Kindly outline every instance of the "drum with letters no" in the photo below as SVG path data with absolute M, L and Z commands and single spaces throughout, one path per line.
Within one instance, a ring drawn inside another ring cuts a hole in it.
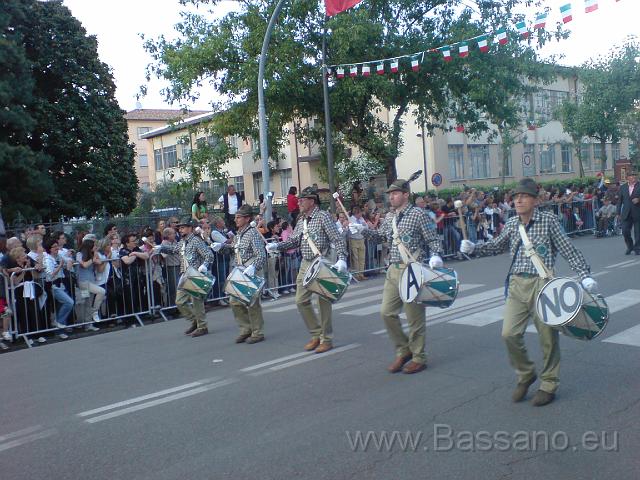
M 193 267 L 189 266 L 180 278 L 178 283 L 177 288 L 186 291 L 191 296 L 200 299 L 206 299 L 215 282 L 215 277 L 202 273 Z
M 238 300 L 248 306 L 254 305 L 259 298 L 265 285 L 265 279 L 256 275 L 250 276 L 244 273 L 244 267 L 236 266 L 230 273 L 225 281 L 224 292 L 228 295 Z
M 584 290 L 580 283 L 570 278 L 560 277 L 553 279 L 544 285 L 536 299 L 536 313 L 542 322 L 558 330 L 567 336 L 582 340 L 592 340 L 602 333 L 609 321 L 609 311 L 607 303 L 601 295 L 594 295 Z
M 352 277 L 350 272 L 342 273 L 338 272 L 327 260 L 320 258 L 316 258 L 310 265 L 305 274 L 303 281 L 303 286 L 307 289 L 327 299 L 333 303 L 337 302 L 344 294 L 351 281 Z
M 454 270 L 446 268 L 438 268 L 432 269 L 425 265 L 415 262 L 408 264 L 401 276 L 399 287 L 400 295 L 403 302 L 408 303 L 416 303 L 428 306 L 446 308 L 452 305 L 457 296 L 459 288 L 459 283 L 457 278 L 457 274 Z

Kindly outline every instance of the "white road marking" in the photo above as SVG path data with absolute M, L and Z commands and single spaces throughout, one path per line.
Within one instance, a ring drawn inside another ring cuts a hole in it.
M 335 348 L 325 353 L 320 354 L 316 354 L 295 360 L 282 364 L 275 366 L 270 368 L 270 370 L 275 371 L 281 370 L 286 368 L 304 363 L 315 360 L 321 359 L 326 357 L 332 355 L 360 347 L 360 344 L 354 344 L 349 344 L 342 347 Z
M 249 372 L 265 367 L 303 356 L 310 355 L 314 354 L 314 352 L 308 352 L 304 351 L 306 352 L 302 352 L 286 356 L 258 364 L 247 367 L 240 370 L 242 372 Z
M 591 274 L 591 277 L 595 277 L 593 278 L 599 277 L 606 274 L 610 273 L 610 271 L 608 270 L 602 270 L 602 271 L 595 273 Z
M 37 440 L 42 439 L 49 437 L 53 435 L 57 432 L 55 429 L 50 429 L 35 433 L 34 433 L 18 439 L 8 442 L 0 444 L 0 452 L 26 444 Z
M 21 430 L 6 434 L 0 436 L 0 442 L 3 442 L 12 438 L 18 437 L 20 436 L 29 434 L 42 429 L 43 428 L 40 424 L 35 426 L 26 428 Z
M 135 403 L 166 395 L 172 393 L 200 386 L 208 382 L 206 381 L 198 381 L 163 390 L 153 393 L 137 397 L 127 400 L 108 405 L 98 408 L 76 414 L 77 416 L 82 417 L 90 416 L 95 414 L 114 409 Z M 217 380 L 220 377 L 209 380 L 209 382 Z
M 352 297 L 355 297 L 360 294 L 374 292 L 381 292 L 382 286 L 369 287 L 371 288 L 357 290 L 357 291 L 352 293 L 352 290 L 347 290 L 343 298 L 344 299 Z M 268 313 L 274 313 L 283 312 L 296 309 L 297 307 L 294 303 L 286 305 L 263 308 L 263 312 Z M 333 307 L 334 309 L 342 303 L 342 298 L 340 302 Z M 365 299 L 365 301 L 370 301 L 369 299 Z M 294 298 L 291 302 L 295 302 Z
M 625 268 L 634 267 L 640 264 L 640 262 L 635 261 L 635 262 L 625 265 L 624 265 L 619 268 Z
M 85 422 L 93 424 L 145 409 L 198 394 L 237 382 L 239 379 L 226 379 L 189 390 L 148 402 L 126 408 L 92 418 L 86 419 Z
M 628 264 L 635 263 L 635 260 L 628 260 L 626 261 L 604 267 L 609 269 L 612 268 L 620 267 Z
M 482 327 L 502 320 L 504 312 L 504 304 L 481 312 L 477 312 L 460 318 L 452 319 L 449 323 L 479 327 Z

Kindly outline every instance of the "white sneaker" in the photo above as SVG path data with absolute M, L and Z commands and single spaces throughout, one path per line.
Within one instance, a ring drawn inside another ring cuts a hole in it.
M 101 329 L 92 324 L 85 326 L 85 330 L 95 332 L 100 330 Z
M 4 342 L 0 341 L 0 349 L 3 350 L 8 350 L 9 348 Z
M 34 341 L 31 339 L 26 339 L 27 345 L 32 346 L 33 346 Z
M 68 339 L 70 337 L 64 333 L 60 333 L 57 335 L 59 339 L 64 340 Z
M 57 322 L 55 322 L 55 326 L 60 329 L 64 329 L 68 328 L 68 326 L 64 324 Z
M 45 343 L 46 343 L 46 339 L 43 337 L 38 337 L 37 342 L 42 344 Z
M 92 320 L 95 322 L 100 322 L 101 320 L 98 312 L 94 312 L 94 314 L 92 316 Z
M 7 331 L 6 331 L 2 333 L 2 338 L 3 340 L 11 342 L 12 341 L 12 337 L 10 333 Z

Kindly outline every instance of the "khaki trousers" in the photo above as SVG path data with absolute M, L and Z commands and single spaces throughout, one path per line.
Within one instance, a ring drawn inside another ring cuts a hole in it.
M 559 373 L 560 355 L 558 331 L 546 325 L 540 320 L 535 312 L 535 300 L 540 290 L 548 280 L 537 277 L 526 277 L 511 275 L 509 283 L 508 297 L 506 301 L 502 333 L 502 337 L 506 344 L 511 366 L 515 369 L 519 383 L 528 382 L 535 374 L 535 364 L 529 359 L 524 340 L 524 333 L 531 316 L 539 335 L 539 340 L 543 355 L 543 364 L 540 376 L 541 382 L 540 389 L 549 393 L 554 393 L 559 385 Z
M 240 328 L 240 335 L 250 334 L 253 337 L 264 337 L 263 327 L 264 329 L 264 323 L 260 299 L 258 299 L 254 305 L 248 306 L 231 296 L 229 302 L 235 318 Z
M 425 344 L 426 320 L 425 307 L 414 303 L 403 303 L 399 293 L 399 286 L 401 275 L 405 268 L 404 264 L 395 263 L 390 265 L 386 272 L 381 309 L 381 315 L 389 335 L 396 349 L 396 356 L 403 357 L 411 354 L 413 362 L 422 364 L 426 363 Z M 410 333 L 407 337 L 403 330 L 399 315 L 404 306 Z
M 179 288 L 176 294 L 176 306 L 185 319 L 191 322 L 191 325 L 200 328 L 207 328 L 207 323 L 205 319 L 205 313 L 204 300 L 195 298 L 190 295 L 184 290 Z
M 306 272 L 312 262 L 307 260 L 302 260 L 296 281 L 297 290 L 295 299 L 298 310 L 302 316 L 306 326 L 313 339 L 320 339 L 321 343 L 331 343 L 333 335 L 332 332 L 332 305 L 330 301 L 318 295 L 320 318 L 319 320 L 311 304 L 312 292 L 303 287 L 302 283 Z
M 364 239 L 351 239 L 349 240 L 351 267 L 352 271 L 360 273 L 364 271 L 365 267 L 365 244 Z

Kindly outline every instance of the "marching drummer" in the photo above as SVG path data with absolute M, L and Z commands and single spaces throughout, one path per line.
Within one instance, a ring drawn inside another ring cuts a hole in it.
M 326 256 L 332 243 L 335 247 L 338 260 L 333 266 L 339 273 L 346 273 L 348 269 L 346 261 L 347 255 L 345 241 L 338 231 L 336 226 L 330 214 L 319 209 L 319 197 L 316 190 L 312 187 L 306 187 L 299 196 L 299 207 L 302 217 L 299 217 L 293 233 L 286 241 L 267 245 L 267 251 L 282 251 L 294 248 L 300 247 L 303 257 L 296 281 L 297 286 L 296 295 L 296 305 L 311 335 L 311 340 L 303 347 L 307 351 L 315 350 L 316 353 L 323 353 L 332 349 L 333 332 L 332 327 L 332 304 L 327 298 L 319 297 L 320 318 L 318 318 L 311 304 L 312 292 L 303 286 L 303 280 L 308 269 L 314 259 L 321 255 Z
M 181 254 L 181 274 L 184 274 L 189 265 L 204 274 L 209 273 L 209 266 L 214 262 L 214 255 L 201 236 L 194 234 L 194 228 L 199 225 L 197 221 L 186 216 L 178 226 L 181 240 L 175 245 L 159 245 L 154 247 L 154 252 L 169 254 Z M 178 286 L 175 301 L 179 311 L 190 322 L 190 326 L 184 333 L 194 338 L 207 334 L 208 330 L 205 315 L 204 299 L 190 295 L 186 290 Z
M 381 226 L 375 231 L 358 224 L 349 224 L 350 230 L 361 232 L 366 238 L 379 242 L 388 242 L 392 245 L 390 251 L 390 263 L 385 279 L 381 309 L 381 315 L 388 333 L 396 348 L 396 358 L 388 368 L 389 373 L 397 373 L 401 371 L 407 374 L 418 373 L 426 368 L 425 340 L 426 318 L 424 306 L 416 303 L 404 303 L 400 296 L 399 286 L 401 276 L 408 263 L 412 261 L 420 262 L 428 257 L 427 245 L 430 253 L 429 268 L 443 267 L 443 261 L 439 255 L 441 251 L 441 243 L 437 235 L 435 225 L 423 209 L 411 205 L 409 201 L 410 187 L 408 180 L 397 179 L 386 190 L 393 213 L 386 216 Z M 399 316 L 404 305 L 409 329 L 408 337 L 403 331 Z
M 513 259 L 505 282 L 506 298 L 502 336 L 506 344 L 510 362 L 518 377 L 518 383 L 512 394 L 512 401 L 520 403 L 526 396 L 528 389 L 537 379 L 534 363 L 529 359 L 524 340 L 524 334 L 530 315 L 538 332 L 543 356 L 543 366 L 540 374 L 541 384 L 532 401 L 533 406 L 542 406 L 553 402 L 559 383 L 559 372 L 560 356 L 558 331 L 542 322 L 534 310 L 537 296 L 553 272 L 557 251 L 561 254 L 580 277 L 583 288 L 593 294 L 597 288 L 597 283 L 590 275 L 590 268 L 581 252 L 572 244 L 561 227 L 556 216 L 550 212 L 541 211 L 536 208 L 538 200 L 538 186 L 532 178 L 525 178 L 519 181 L 513 195 L 517 215 L 508 220 L 499 236 L 481 246 L 464 239 L 459 250 L 464 253 L 495 254 L 509 248 Z M 530 240 L 531 248 L 525 248 Z
M 266 256 L 264 242 L 256 228 L 251 226 L 252 214 L 251 207 L 245 204 L 238 209 L 235 215 L 235 223 L 237 232 L 232 245 L 224 243 L 214 243 L 212 247 L 214 251 L 219 251 L 223 248 L 233 248 L 235 252 L 235 258 L 236 266 L 244 267 L 244 274 L 252 278 L 265 266 Z M 263 329 L 264 323 L 261 304 L 258 291 L 258 297 L 254 304 L 250 306 L 233 297 L 230 300 L 231 308 L 241 332 L 234 342 L 239 343 L 255 344 L 265 339 Z

